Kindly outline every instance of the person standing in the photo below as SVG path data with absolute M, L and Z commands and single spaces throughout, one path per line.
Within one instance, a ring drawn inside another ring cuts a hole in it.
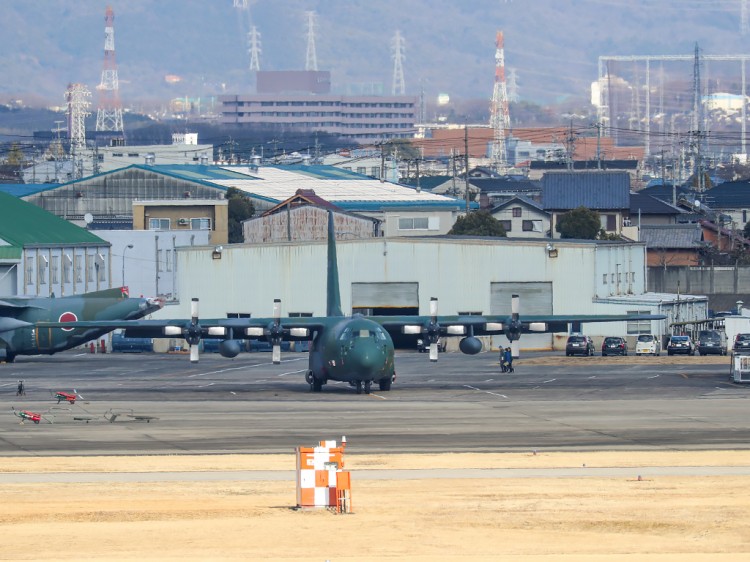
M 513 360 L 512 351 L 510 347 L 505 348 L 504 357 L 507 372 L 514 372 L 514 370 L 512 364 Z
M 17 391 L 16 395 L 19 396 L 25 396 L 25 388 L 23 379 L 18 381 Z

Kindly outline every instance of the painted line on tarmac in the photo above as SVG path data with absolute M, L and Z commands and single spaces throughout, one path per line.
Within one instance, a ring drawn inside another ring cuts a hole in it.
M 660 377 L 660 375 L 658 374 L 650 377 L 646 377 L 649 379 L 654 379 Z
M 509 398 L 505 395 L 484 390 L 474 387 L 470 385 L 462 385 L 465 387 L 476 391 L 481 392 L 488 394 L 506 399 L 508 399 Z
M 306 371 L 306 369 L 299 369 L 301 370 L 297 370 L 283 373 L 276 375 L 279 377 L 281 377 L 292 374 L 296 374 L 301 373 Z
M 543 384 L 545 384 L 556 381 L 556 379 L 549 379 L 551 380 L 543 381 Z
M 271 362 L 268 362 L 266 363 L 261 363 L 254 365 L 246 365 L 235 367 L 230 367 L 223 369 L 201 373 L 195 373 L 187 376 L 188 378 L 192 378 L 211 375 L 216 374 L 238 370 L 254 368 L 272 365 L 275 363 Z M 296 359 L 283 360 L 282 363 L 292 362 L 301 360 L 301 357 Z

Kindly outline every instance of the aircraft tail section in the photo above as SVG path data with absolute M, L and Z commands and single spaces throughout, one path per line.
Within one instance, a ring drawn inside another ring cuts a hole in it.
M 115 288 L 106 289 L 75 295 L 70 295 L 71 298 L 82 298 L 86 299 L 91 298 L 129 298 L 128 287 L 117 287 Z
M 330 317 L 343 316 L 341 306 L 338 269 L 337 262 L 336 245 L 333 212 L 329 211 L 328 216 L 328 245 L 327 268 L 327 308 L 326 315 Z

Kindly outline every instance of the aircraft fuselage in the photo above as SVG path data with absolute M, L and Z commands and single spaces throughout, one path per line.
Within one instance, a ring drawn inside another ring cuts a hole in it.
M 56 298 L 4 299 L 5 303 L 15 304 L 18 308 L 7 308 L 2 311 L 6 321 L 17 321 L 21 325 L 14 329 L 0 332 L 0 349 L 6 360 L 11 360 L 18 355 L 52 354 L 69 349 L 98 338 L 108 333 L 112 329 L 92 328 L 61 328 L 37 327 L 39 322 L 70 322 L 92 320 L 110 320 L 137 319 L 158 309 L 160 307 L 143 298 L 125 298 L 116 295 L 116 291 L 111 290 L 113 297 L 97 294 Z
M 358 314 L 350 318 L 345 318 L 317 333 L 313 339 L 309 359 L 309 368 L 318 386 L 330 380 L 359 383 L 381 382 L 389 387 L 394 374 L 394 347 L 391 337 L 381 325 Z

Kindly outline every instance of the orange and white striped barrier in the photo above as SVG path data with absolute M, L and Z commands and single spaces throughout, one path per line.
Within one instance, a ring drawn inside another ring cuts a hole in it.
M 343 456 L 346 445 L 346 440 L 343 436 L 341 447 L 337 446 L 336 441 L 321 441 L 318 447 L 300 447 L 296 448 L 297 476 L 297 507 L 302 508 L 333 508 L 342 513 L 351 513 L 351 482 L 350 473 L 343 470 L 344 464 Z

